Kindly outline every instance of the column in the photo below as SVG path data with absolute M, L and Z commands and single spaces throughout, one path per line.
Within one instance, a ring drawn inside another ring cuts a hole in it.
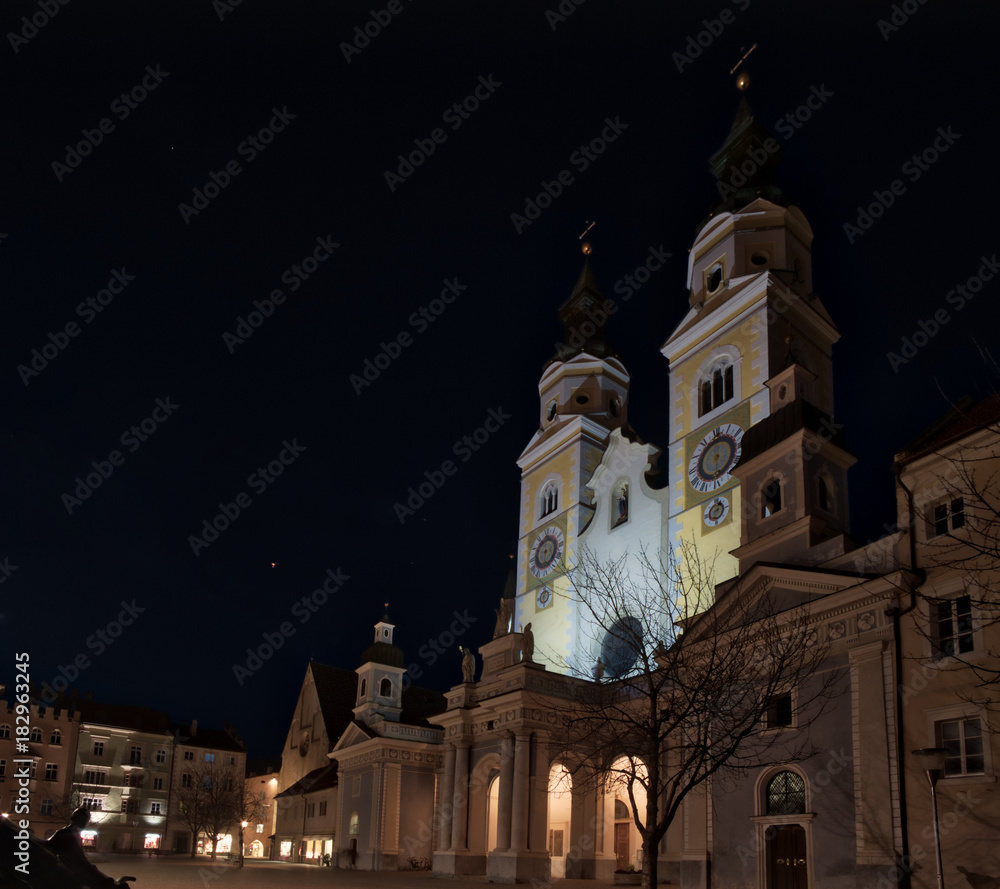
M 454 745 L 449 743 L 444 746 L 444 764 L 441 779 L 441 788 L 438 799 L 439 825 L 438 848 L 439 852 L 451 849 L 453 816 L 453 803 L 456 753 Z
M 527 851 L 528 808 L 529 800 L 529 771 L 530 737 L 527 733 L 518 733 L 516 737 L 514 758 L 512 804 L 511 848 L 514 851 Z
M 545 852 L 547 848 L 548 836 L 549 771 L 548 752 L 548 736 L 542 732 L 536 732 L 534 738 L 534 754 L 531 772 L 529 828 L 529 849 L 534 852 Z
M 512 732 L 505 732 L 501 739 L 501 764 L 499 780 L 498 809 L 497 844 L 495 851 L 504 852 L 510 850 L 511 840 L 512 814 L 513 780 L 514 776 L 514 736 Z
M 457 745 L 453 790 L 453 809 L 452 840 L 451 849 L 456 852 L 467 851 L 467 838 L 469 791 L 469 758 L 470 744 L 466 742 Z

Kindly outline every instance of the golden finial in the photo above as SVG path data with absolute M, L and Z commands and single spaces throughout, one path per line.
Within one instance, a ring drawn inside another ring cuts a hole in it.
M 744 91 L 748 88 L 750 80 L 748 73 L 744 71 L 739 74 L 736 81 L 737 90 Z
M 592 245 L 588 242 L 584 242 L 581 247 L 582 253 L 588 257 L 592 252 Z

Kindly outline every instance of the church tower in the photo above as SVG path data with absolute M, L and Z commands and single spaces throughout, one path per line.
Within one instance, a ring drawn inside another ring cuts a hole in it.
M 356 719 L 370 725 L 383 721 L 398 722 L 402 711 L 403 676 L 405 668 L 403 651 L 393 644 L 393 627 L 387 611 L 375 627 L 374 643 L 362 653 L 361 664 L 356 670 L 358 677 L 357 700 L 353 711 Z
M 823 415 L 832 413 L 832 346 L 840 335 L 821 301 L 811 288 L 811 251 L 813 233 L 804 215 L 773 184 L 772 175 L 780 157 L 779 143 L 755 120 L 746 99 L 746 74 L 737 83 L 743 92 L 735 120 L 721 149 L 710 159 L 719 197 L 709 217 L 701 225 L 689 253 L 687 280 L 689 311 L 661 349 L 670 364 L 669 444 L 670 508 L 668 543 L 684 572 L 682 548 L 693 545 L 702 571 L 711 566 L 715 584 L 736 575 L 742 527 L 753 516 L 763 520 L 762 491 L 747 491 L 733 471 L 742 456 L 746 431 L 786 405 L 801 398 Z M 824 500 L 847 492 L 839 473 L 830 468 Z M 849 465 L 850 458 L 838 453 L 833 463 Z
M 559 670 L 587 668 L 573 663 L 580 635 L 580 617 L 568 573 L 579 560 L 578 538 L 594 516 L 593 496 L 587 486 L 607 449 L 612 432 L 626 425 L 629 375 L 605 339 L 605 301 L 587 259 L 570 296 L 558 312 L 566 332 L 553 357 L 544 368 L 539 384 L 539 428 L 517 461 L 521 472 L 517 595 L 513 631 L 531 623 L 536 643 L 535 660 Z

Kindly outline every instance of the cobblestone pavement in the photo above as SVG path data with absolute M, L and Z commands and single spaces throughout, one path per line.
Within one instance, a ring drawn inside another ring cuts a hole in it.
M 213 865 L 209 859 L 153 858 L 108 855 L 95 862 L 106 873 L 116 878 L 126 874 L 136 876 L 135 889 L 189 889 L 194 886 L 209 889 L 241 889 L 245 887 L 296 887 L 302 889 L 317 887 L 340 887 L 344 889 L 435 889 L 475 887 L 481 889 L 488 885 L 483 878 L 438 878 L 427 872 L 372 872 L 253 860 L 247 860 L 243 868 L 220 862 Z M 553 889 L 605 889 L 612 884 L 599 880 L 552 880 Z

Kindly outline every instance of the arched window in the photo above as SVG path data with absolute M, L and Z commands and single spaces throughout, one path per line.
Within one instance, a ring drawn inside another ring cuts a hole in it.
M 367 678 L 362 678 L 361 680 L 359 694 L 359 699 L 363 699 L 366 693 L 367 687 Z
M 359 814 L 355 812 L 350 816 L 349 825 L 349 835 L 356 836 L 359 834 Z
M 615 799 L 614 810 L 614 814 L 615 820 L 626 820 L 631 818 L 627 805 L 620 799 Z
M 761 510 L 762 518 L 767 518 L 782 509 L 782 500 L 781 481 L 776 477 L 771 477 L 764 485 L 761 492 Z
M 789 771 L 783 771 L 776 774 L 768 783 L 766 793 L 767 815 L 789 815 L 805 813 L 805 786 L 803 778 L 795 772 Z
M 832 481 L 828 475 L 824 473 L 818 477 L 818 504 L 821 509 L 828 512 L 833 512 L 833 488 Z
M 36 743 L 40 743 L 43 737 L 42 732 L 40 728 L 36 726 L 31 729 L 30 737 L 30 741 Z
M 379 694 L 383 697 L 390 697 L 392 694 L 392 684 L 389 678 L 382 678 L 380 683 Z
M 558 484 L 553 480 L 546 483 L 541 492 L 540 503 L 539 518 L 544 517 L 554 512 L 558 509 Z
M 699 401 L 699 414 L 701 417 L 734 398 L 734 369 L 731 361 L 726 358 L 715 363 L 701 379 L 699 385 L 700 396 Z
M 54 729 L 50 737 L 50 744 L 55 745 L 61 745 L 61 733 L 59 729 Z

